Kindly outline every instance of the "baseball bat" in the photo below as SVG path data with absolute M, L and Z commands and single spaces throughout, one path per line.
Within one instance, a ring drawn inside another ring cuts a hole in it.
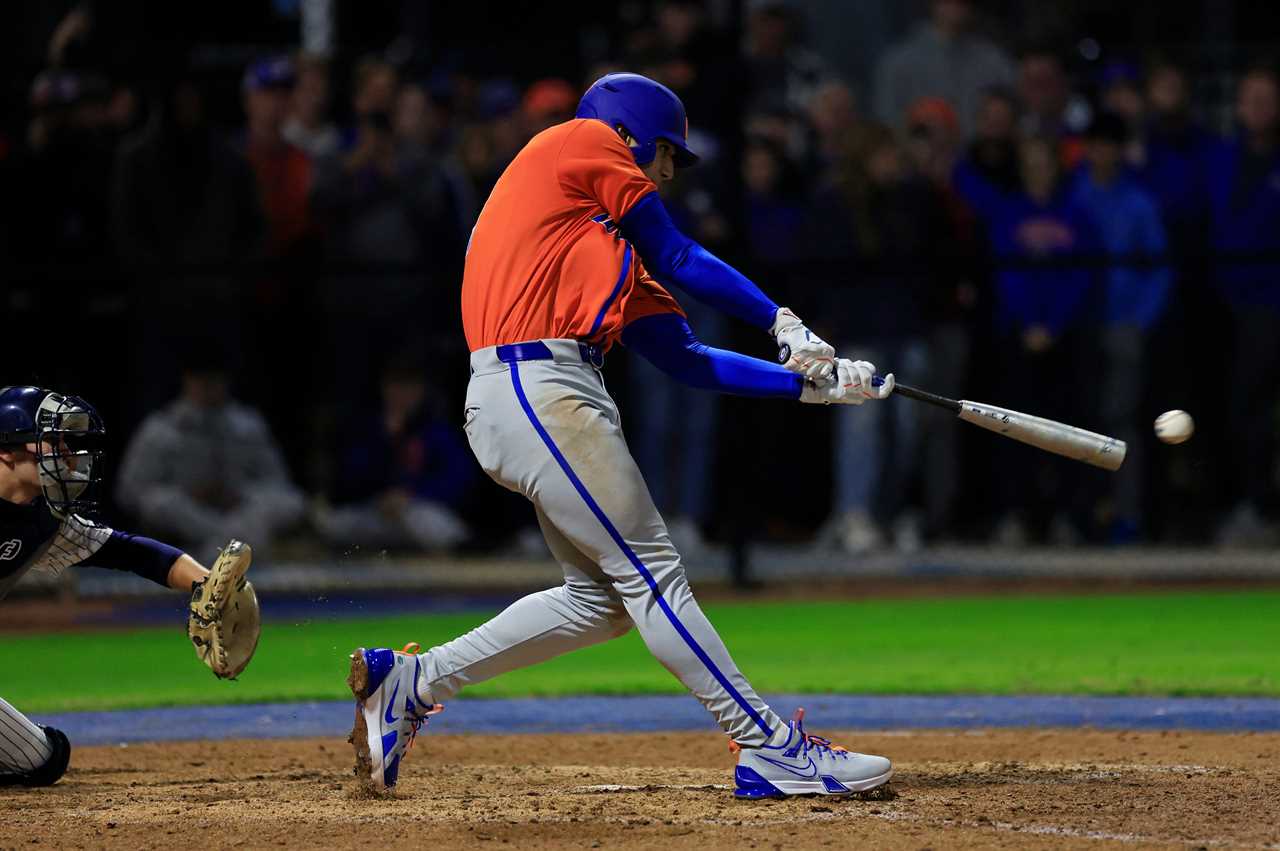
M 1049 452 L 1111 471 L 1118 471 L 1125 458 L 1128 446 L 1123 441 L 1059 422 L 984 403 L 965 400 L 954 400 L 897 382 L 892 393 L 952 411 L 963 421 Z M 874 380 L 878 387 L 883 382 L 877 375 Z

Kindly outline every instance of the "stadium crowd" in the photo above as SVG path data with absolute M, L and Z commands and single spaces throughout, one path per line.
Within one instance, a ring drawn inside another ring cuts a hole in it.
M 936 0 L 904 40 L 884 47 L 868 81 L 845 80 L 804 44 L 798 9 L 784 2 L 751 3 L 740 33 L 719 26 L 697 0 L 660 0 L 575 79 L 486 77 L 375 53 L 350 60 L 285 50 L 266 52 L 238 70 L 236 122 L 219 113 L 209 78 L 189 69 L 149 95 L 93 66 L 94 16 L 75 6 L 49 37 L 48 66 L 31 80 L 25 126 L 0 141 L 0 185 L 8 199 L 0 233 L 17 348 L 30 353 L 31 375 L 7 374 L 5 384 L 44 380 L 97 401 L 123 429 L 115 501 L 148 527 L 202 546 L 236 528 L 262 542 L 307 523 L 330 543 L 428 550 L 490 545 L 529 519 L 477 471 L 457 425 L 466 363 L 456 304 L 467 235 L 492 185 L 528 137 L 572 116 L 581 90 L 602 73 L 626 68 L 657 78 L 680 94 L 690 113 L 690 143 L 706 164 L 680 176 L 666 201 L 684 230 L 755 277 L 775 299 L 793 306 L 844 355 L 868 358 L 907 381 L 956 398 L 979 398 L 1105 432 L 1129 441 L 1129 461 L 1113 477 L 964 430 L 905 401 L 823 412 L 750 408 L 673 385 L 647 364 L 614 351 L 609 375 L 621 397 L 631 444 L 678 543 L 696 551 L 705 536 L 735 536 L 745 524 L 783 538 L 812 538 L 852 553 L 972 537 L 1009 545 L 1189 541 L 1252 546 L 1275 544 L 1280 338 L 1280 92 L 1272 66 L 1239 69 L 1231 131 L 1221 136 L 1200 121 L 1192 77 L 1176 60 L 1109 57 L 1080 73 L 1054 44 L 1010 45 L 983 35 L 969 0 Z M 773 475 L 802 475 L 831 500 L 823 522 L 758 505 Z M 768 358 L 767 344 L 683 298 L 701 338 Z M 1153 442 L 1150 420 L 1170 407 L 1193 411 L 1201 432 L 1181 454 Z M 813 470 L 797 472 L 767 450 L 804 428 L 831 441 L 806 440 Z

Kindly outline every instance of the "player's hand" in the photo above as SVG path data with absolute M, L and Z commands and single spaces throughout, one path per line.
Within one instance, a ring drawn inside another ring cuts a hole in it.
M 859 405 L 869 399 L 883 399 L 891 395 L 895 384 L 894 374 L 885 375 L 878 387 L 873 381 L 875 374 L 875 365 L 867 361 L 856 361 L 842 358 L 835 361 L 835 377 L 827 382 L 815 382 L 806 378 L 799 401 L 814 404 L 846 404 Z
M 771 331 L 779 347 L 779 360 L 787 369 L 800 374 L 813 381 L 825 381 L 831 379 L 835 371 L 835 349 L 815 334 L 788 308 L 779 308 Z

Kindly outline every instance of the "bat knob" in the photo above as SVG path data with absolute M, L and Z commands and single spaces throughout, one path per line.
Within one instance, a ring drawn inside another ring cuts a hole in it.
M 878 398 L 883 399 L 892 394 L 896 385 L 894 375 L 891 373 L 886 376 L 874 375 L 871 382 L 872 386 L 879 389 Z

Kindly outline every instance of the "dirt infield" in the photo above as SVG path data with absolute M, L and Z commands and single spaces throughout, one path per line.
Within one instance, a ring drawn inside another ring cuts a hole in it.
M 351 749 L 342 741 L 308 739 L 157 744 L 76 749 L 68 777 L 50 790 L 0 789 L 0 848 L 359 847 L 412 848 L 698 848 L 767 848 L 1183 847 L 1280 847 L 1280 734 L 1126 733 L 1069 730 L 849 734 L 836 740 L 893 757 L 899 770 L 889 793 L 867 800 L 820 797 L 758 802 L 736 801 L 728 792 L 731 761 L 723 740 L 713 734 L 522 736 L 425 736 L 410 755 L 395 795 L 373 797 L 360 793 L 351 776 Z

